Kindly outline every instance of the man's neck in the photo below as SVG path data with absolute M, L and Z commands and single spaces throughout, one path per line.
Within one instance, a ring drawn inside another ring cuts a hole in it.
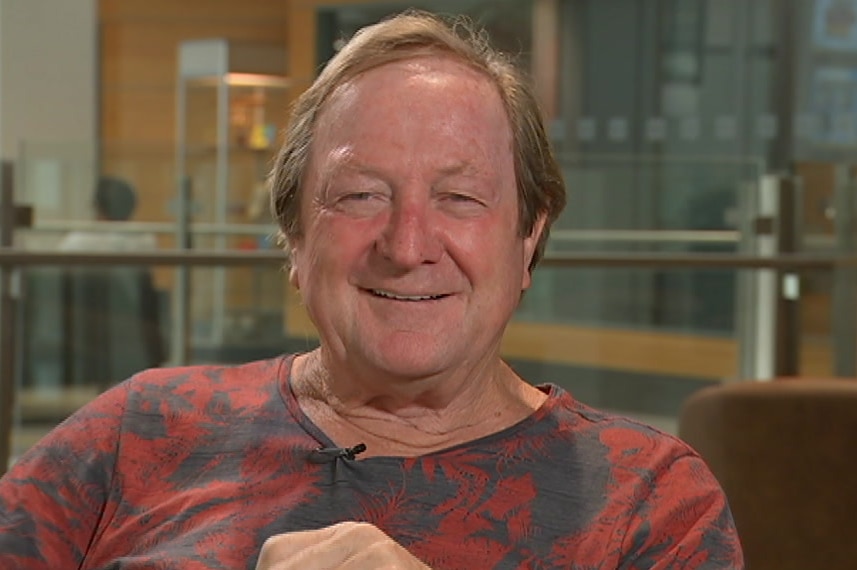
M 498 432 L 522 420 L 538 408 L 546 398 L 543 393 L 523 381 L 498 356 L 494 361 L 473 369 L 463 378 L 432 378 L 403 381 L 389 381 L 385 384 L 362 382 L 358 379 L 335 377 L 318 351 L 296 358 L 292 373 L 292 384 L 302 409 L 337 445 L 351 446 L 361 442 L 368 444 L 368 451 L 360 457 L 376 455 L 417 456 L 453 446 Z

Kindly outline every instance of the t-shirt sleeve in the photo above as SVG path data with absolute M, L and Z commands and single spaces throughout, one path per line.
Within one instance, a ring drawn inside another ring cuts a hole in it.
M 621 567 L 628 570 L 661 570 L 675 568 L 698 570 L 743 569 L 744 565 L 740 542 L 726 498 L 719 484 L 702 459 L 691 453 L 680 456 L 663 468 L 658 470 L 650 483 L 647 496 L 639 505 L 631 519 L 623 550 L 626 564 Z
M 0 480 L 0 568 L 23 568 L 34 570 L 79 567 L 86 554 L 87 545 L 91 543 L 101 518 L 107 508 L 127 391 L 126 385 L 122 384 L 102 394 L 69 417 L 23 455 Z

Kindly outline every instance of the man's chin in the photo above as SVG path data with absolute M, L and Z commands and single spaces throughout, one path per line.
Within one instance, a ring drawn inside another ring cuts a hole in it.
M 379 373 L 394 379 L 399 379 L 403 381 L 415 381 L 437 377 L 450 368 L 451 360 L 446 352 L 439 349 L 433 349 L 428 347 L 420 348 L 413 348 L 409 350 L 398 349 L 394 346 L 388 346 L 367 355 L 367 363 Z

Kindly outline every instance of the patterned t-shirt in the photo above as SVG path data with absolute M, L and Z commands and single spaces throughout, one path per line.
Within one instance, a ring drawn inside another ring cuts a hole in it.
M 633 421 L 589 409 L 557 386 L 541 386 L 549 398 L 536 412 L 516 425 L 484 438 L 416 458 L 383 457 L 318 463 L 311 460 L 313 450 L 334 445 L 302 412 L 290 388 L 289 373 L 293 355 L 239 366 L 203 366 L 146 371 L 106 392 L 82 408 L 26 453 L 0 482 L 0 568 L 26 570 L 225 569 L 254 568 L 263 540 L 278 533 L 319 528 L 346 520 L 371 522 L 434 569 L 546 568 L 601 569 L 718 569 L 743 567 L 740 546 L 723 493 L 702 460 L 681 441 Z

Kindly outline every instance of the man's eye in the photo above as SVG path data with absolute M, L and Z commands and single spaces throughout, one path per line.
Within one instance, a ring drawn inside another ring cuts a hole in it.
M 345 200 L 349 200 L 360 201 L 367 200 L 373 197 L 373 193 L 369 192 L 353 192 L 345 195 L 340 199 Z
M 338 196 L 333 204 L 334 209 L 347 215 L 361 217 L 374 216 L 388 205 L 389 201 L 384 193 L 376 191 L 350 191 L 345 192 Z
M 457 192 L 447 192 L 439 196 L 438 203 L 439 207 L 450 215 L 457 217 L 468 218 L 480 215 L 486 211 L 486 203 L 477 196 L 469 193 Z
M 481 198 L 468 193 L 451 192 L 446 195 L 444 199 L 448 204 L 471 209 L 478 209 L 486 204 Z
M 479 200 L 470 195 L 461 193 L 449 193 L 446 195 L 446 199 L 454 202 L 475 203 L 479 203 Z

